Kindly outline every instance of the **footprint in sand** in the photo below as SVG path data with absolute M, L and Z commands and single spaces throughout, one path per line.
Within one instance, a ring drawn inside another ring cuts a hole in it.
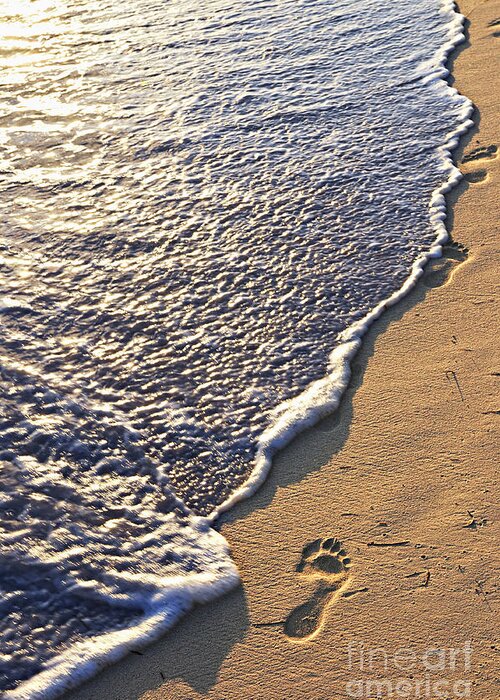
M 454 269 L 459 265 L 467 260 L 469 252 L 465 246 L 451 241 L 450 243 L 444 245 L 442 251 L 442 257 L 430 260 L 426 267 L 422 279 L 423 284 L 430 289 L 444 285 L 449 280 Z
M 327 607 L 338 598 L 348 585 L 350 578 L 349 574 L 350 560 L 340 541 L 334 538 L 316 540 L 304 547 L 301 559 L 296 570 L 304 575 L 318 580 L 318 586 L 310 599 L 297 607 L 290 613 L 284 624 L 284 632 L 290 639 L 305 640 L 311 639 L 319 632 Z
M 467 182 L 475 184 L 485 181 L 487 179 L 488 173 L 486 170 L 481 169 L 475 171 L 464 174 L 464 178 Z
M 493 159 L 497 157 L 498 147 L 493 144 L 488 146 L 480 146 L 475 148 L 464 156 L 461 163 L 465 163 L 477 160 L 484 159 Z

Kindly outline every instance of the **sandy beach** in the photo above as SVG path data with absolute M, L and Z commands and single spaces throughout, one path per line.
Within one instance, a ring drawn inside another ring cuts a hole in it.
M 268 480 L 259 492 L 227 513 L 219 524 L 241 573 L 242 586 L 209 605 L 197 608 L 158 643 L 132 654 L 66 697 L 70 700 L 333 700 L 346 697 L 377 697 L 375 681 L 398 697 L 469 697 L 486 700 L 498 697 L 495 674 L 497 624 L 494 575 L 499 566 L 494 486 L 499 442 L 498 436 L 500 360 L 498 352 L 498 242 L 497 219 L 500 173 L 499 144 L 500 0 L 462 0 L 459 10 L 468 17 L 469 42 L 459 47 L 451 63 L 453 85 L 474 102 L 476 127 L 468 134 L 456 156 L 466 177 L 449 198 L 449 225 L 453 240 L 442 259 L 431 264 L 413 292 L 389 311 L 371 328 L 353 365 L 353 379 L 338 411 L 298 438 L 278 456 Z

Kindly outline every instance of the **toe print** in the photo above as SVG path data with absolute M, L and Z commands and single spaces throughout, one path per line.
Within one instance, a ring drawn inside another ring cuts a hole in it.
M 472 161 L 484 159 L 492 159 L 497 157 L 498 147 L 494 144 L 487 146 L 480 146 L 474 149 L 465 155 L 462 160 L 462 163 L 472 162 Z
M 299 563 L 296 568 L 298 572 L 315 579 L 319 579 L 317 589 L 309 600 L 292 611 L 285 622 L 284 631 L 289 638 L 303 641 L 311 639 L 318 633 L 321 627 L 327 607 L 335 600 L 348 585 L 350 578 L 348 574 L 351 563 L 346 551 L 339 540 L 335 538 L 328 538 L 323 540 L 319 539 L 305 546 Z
M 297 571 L 301 572 L 314 571 L 328 575 L 341 574 L 347 571 L 350 565 L 350 560 L 347 555 L 346 551 L 342 548 L 342 544 L 335 538 L 330 538 L 323 540 L 318 540 L 304 548 L 301 560 L 297 567 Z

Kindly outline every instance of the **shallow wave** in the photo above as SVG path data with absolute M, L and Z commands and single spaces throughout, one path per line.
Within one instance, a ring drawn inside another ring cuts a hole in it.
M 471 104 L 446 84 L 445 56 L 462 38 L 462 20 L 449 1 L 423 0 L 410 4 L 354 0 L 244 4 L 235 0 L 122 3 L 119 9 L 103 0 L 49 4 L 38 0 L 19 4 L 19 15 L 3 19 L 2 85 L 2 200 L 7 213 L 1 229 L 2 300 L 0 456 L 3 517 L 0 557 L 3 598 L 0 670 L 7 699 L 52 697 L 167 628 L 194 603 L 220 594 L 239 580 L 224 539 L 209 526 L 220 512 L 254 491 L 264 478 L 273 453 L 301 429 L 336 407 L 349 378 L 349 362 L 369 324 L 413 286 L 429 256 L 437 256 L 446 237 L 444 192 L 460 177 L 449 154 L 469 123 Z

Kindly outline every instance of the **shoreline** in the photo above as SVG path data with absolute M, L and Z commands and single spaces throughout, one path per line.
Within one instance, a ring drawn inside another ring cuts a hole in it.
M 489 558 L 494 550 L 492 498 L 485 489 L 495 473 L 494 434 L 496 417 L 493 310 L 493 253 L 499 254 L 494 235 L 494 204 L 499 175 L 498 158 L 478 158 L 463 165 L 470 182 L 463 181 L 446 199 L 454 240 L 469 249 L 468 259 L 462 249 L 448 245 L 445 257 L 432 262 L 415 288 L 373 324 L 352 364 L 352 379 L 338 411 L 293 440 L 275 459 L 267 480 L 257 493 L 222 516 L 217 526 L 229 542 L 244 585 L 218 601 L 192 611 L 172 632 L 140 654 L 130 656 L 64 698 L 143 698 L 147 700 L 200 698 L 265 699 L 343 697 L 350 671 L 347 650 L 349 642 L 391 650 L 406 646 L 420 650 L 427 645 L 459 648 L 472 639 L 482 664 L 492 655 L 493 627 Z M 321 633 L 309 642 L 290 642 L 279 627 L 294 606 L 310 598 L 318 580 L 301 578 L 295 571 L 303 546 L 321 536 L 342 539 L 354 563 L 345 592 L 323 616 Z M 500 2 L 467 1 L 459 3 L 462 14 L 475 13 L 471 27 L 472 49 L 460 44 L 451 59 L 455 86 L 481 109 L 480 140 L 477 126 L 466 135 L 468 153 L 497 142 L 494 106 L 487 101 L 496 75 L 492 54 L 498 41 L 488 23 L 500 15 Z M 474 693 L 483 700 L 495 697 L 493 682 L 480 670 Z M 369 543 L 410 542 L 402 546 L 372 547 Z M 450 621 L 460 634 L 451 635 Z
M 432 260 L 442 257 L 442 250 L 450 238 L 447 223 L 449 205 L 448 196 L 460 183 L 462 176 L 455 159 L 455 154 L 462 141 L 475 126 L 473 119 L 474 107 L 472 101 L 458 92 L 460 96 L 465 98 L 463 123 L 455 131 L 448 135 L 448 139 L 438 150 L 442 153 L 443 163 L 448 170 L 448 179 L 432 192 L 429 206 L 430 218 L 435 230 L 435 238 L 430 248 L 414 261 L 409 276 L 400 288 L 381 301 L 361 319 L 345 329 L 340 337 L 343 341 L 330 352 L 327 374 L 312 383 L 300 394 L 275 409 L 276 420 L 261 436 L 259 440 L 255 466 L 247 481 L 225 501 L 214 509 L 208 517 L 215 522 L 238 503 L 253 496 L 267 479 L 275 456 L 306 430 L 337 410 L 351 379 L 351 365 L 357 354 L 369 329 L 388 309 L 397 304 L 411 292 L 423 274 L 426 267 Z M 445 82 L 454 93 L 451 69 L 452 58 L 466 41 L 466 18 L 459 12 L 454 0 L 441 0 L 442 10 L 454 15 L 452 24 L 457 25 L 458 33 L 444 45 L 440 52 L 440 66 L 444 74 L 437 68 L 428 78 L 429 82 Z

